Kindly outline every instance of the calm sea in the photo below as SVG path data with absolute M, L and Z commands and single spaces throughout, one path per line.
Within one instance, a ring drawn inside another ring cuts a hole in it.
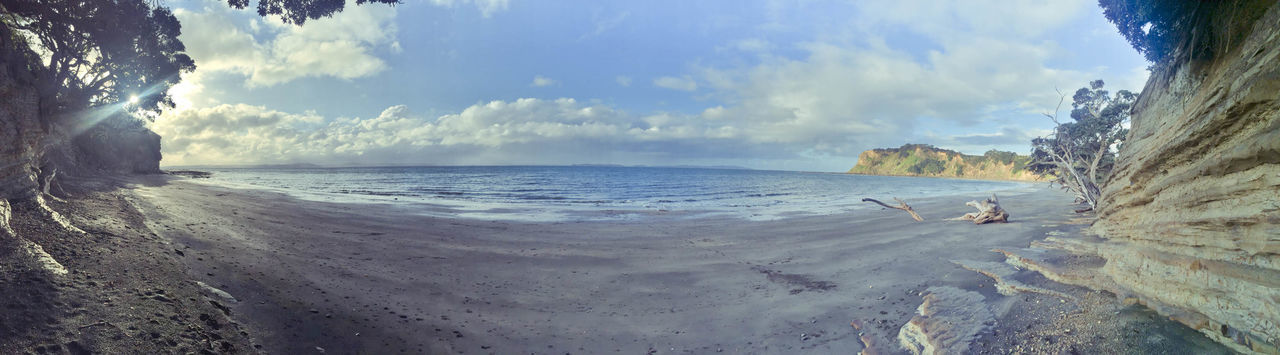
M 912 199 L 929 196 L 960 195 L 982 196 L 990 191 L 1031 187 L 1028 183 L 926 178 L 869 176 L 832 173 L 688 168 L 566 166 L 478 166 L 464 167 L 305 168 L 301 169 L 249 168 L 210 168 L 214 176 L 204 182 L 233 187 L 271 189 L 305 199 L 342 202 L 379 202 L 423 207 L 422 213 L 470 218 L 547 221 L 635 219 L 658 212 L 674 212 L 690 216 L 726 215 L 755 220 L 765 220 L 807 215 L 830 214 L 875 207 L 859 200 L 864 197 Z

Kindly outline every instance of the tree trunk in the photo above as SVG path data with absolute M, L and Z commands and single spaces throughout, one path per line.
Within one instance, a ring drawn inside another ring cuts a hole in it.
M 983 201 L 971 201 L 965 204 L 974 207 L 980 212 L 970 213 L 966 214 L 960 217 L 949 219 L 950 220 L 964 220 L 973 221 L 974 224 L 997 223 L 1008 223 L 1009 213 L 999 205 L 997 197 L 993 194 L 990 198 Z

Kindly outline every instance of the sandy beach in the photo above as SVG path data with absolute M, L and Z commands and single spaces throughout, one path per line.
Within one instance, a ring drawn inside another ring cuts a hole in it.
M 915 222 L 903 211 L 874 208 L 839 214 L 762 221 L 656 213 L 634 221 L 512 222 L 423 216 L 420 210 L 385 204 L 350 204 L 299 200 L 279 193 L 212 186 L 181 177 L 153 175 L 85 184 L 93 187 L 51 205 L 86 232 L 68 235 L 15 214 L 15 229 L 32 238 L 71 272 L 55 277 L 36 270 L 5 273 L 0 285 L 8 311 L 0 315 L 0 350 L 60 352 L 100 348 L 158 353 L 479 353 L 483 354 L 708 353 L 902 353 L 898 335 L 930 293 L 946 287 L 969 295 L 969 302 L 931 305 L 932 310 L 951 308 L 982 315 L 966 337 L 969 351 L 983 353 L 1226 352 L 1203 336 L 1137 305 L 1126 305 L 1111 294 L 1049 282 L 1034 271 L 1007 269 L 1000 287 L 1016 286 L 1021 291 L 1003 296 L 992 278 L 958 265 L 1006 265 L 996 248 L 1021 248 L 1048 235 L 1077 233 L 1083 226 L 1067 195 L 1041 186 L 1001 195 L 1001 202 L 1012 214 L 1011 223 L 976 226 L 966 222 L 941 220 L 971 211 L 963 202 L 984 196 L 955 196 L 909 202 L 927 221 Z
M 957 266 L 952 260 L 1003 261 L 993 247 L 1021 247 L 1050 233 L 1076 233 L 1083 225 L 1072 223 L 1070 197 L 1044 186 L 1000 199 L 1012 215 L 1012 223 L 976 226 L 963 222 L 941 220 L 968 212 L 963 203 L 983 196 L 962 196 L 910 202 L 927 220 L 915 223 L 902 211 L 874 209 L 844 214 L 757 222 L 726 218 L 691 219 L 658 214 L 639 222 L 525 223 L 427 217 L 392 205 L 328 203 L 298 200 L 278 193 L 215 187 L 180 178 L 157 177 L 133 187 L 132 198 L 151 230 L 172 242 L 191 277 L 229 293 L 231 316 L 247 328 L 257 346 L 271 353 L 477 353 L 787 353 L 809 349 L 816 353 L 856 353 L 867 345 L 896 353 L 898 329 L 912 318 L 927 288 L 947 285 L 981 293 L 995 312 L 997 322 L 974 344 L 989 352 L 1034 351 L 1102 351 L 1140 348 L 1147 332 L 1169 330 L 1150 326 L 1155 316 L 1128 310 L 1110 295 L 1046 282 L 1041 286 L 1079 296 L 1073 304 L 1037 292 L 1007 298 L 996 293 L 990 278 Z M 1036 282 L 1038 275 L 1027 272 L 1019 276 Z M 1177 346 L 1166 339 L 1155 348 Z

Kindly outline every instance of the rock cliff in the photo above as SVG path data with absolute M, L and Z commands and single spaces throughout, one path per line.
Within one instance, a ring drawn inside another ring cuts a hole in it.
M 29 198 L 36 191 L 37 185 L 38 148 L 44 135 L 44 131 L 38 118 L 38 104 L 39 100 L 32 73 L 16 63 L 25 63 L 28 59 L 23 52 L 12 43 L 8 31 L 2 31 L 0 38 L 0 77 L 0 143 L 0 183 L 0 199 L 17 198 Z
M 67 271 L 31 237 L 46 237 L 53 231 L 67 235 L 84 235 L 82 231 L 46 204 L 46 198 L 63 177 L 108 173 L 158 173 L 160 137 L 117 107 L 97 107 L 80 112 L 62 113 L 69 119 L 62 123 L 51 122 L 41 109 L 43 97 L 38 89 L 38 69 L 41 62 L 22 36 L 11 30 L 7 17 L 0 20 L 0 264 L 11 262 L 28 267 L 45 270 L 55 275 L 66 275 Z M 10 226 L 19 211 L 30 221 L 49 227 L 34 235 L 22 235 Z
M 968 155 L 955 151 L 937 148 L 930 145 L 918 144 L 907 144 L 898 148 L 876 149 L 861 152 L 857 164 L 847 173 L 873 175 L 942 177 L 999 180 L 1041 181 L 1042 177 L 1024 169 L 1029 160 L 1028 156 L 1022 156 L 1015 153 L 992 150 L 983 155 Z
M 1241 352 L 1279 353 L 1280 346 L 1280 5 L 1273 1 L 1254 1 L 1264 10 L 1256 21 L 1241 23 L 1239 14 L 1224 14 L 1209 21 L 1232 24 L 1248 35 L 1207 59 L 1187 52 L 1175 53 L 1172 62 L 1155 69 L 1132 112 L 1132 129 L 1118 156 L 1117 167 L 1104 189 L 1098 208 L 1098 219 L 1090 230 L 1104 239 L 1075 239 L 1051 238 L 1034 246 L 1035 251 L 1010 254 L 1010 259 L 1040 270 L 1052 279 L 1112 291 L 1128 301 L 1142 303 Z M 1092 270 L 1068 270 L 1052 266 L 1053 252 L 1102 257 L 1106 263 Z

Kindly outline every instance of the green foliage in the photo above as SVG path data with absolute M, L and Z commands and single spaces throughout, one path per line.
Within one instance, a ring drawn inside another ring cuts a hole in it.
M 918 173 L 928 175 L 936 175 L 941 173 L 945 168 L 945 163 L 942 161 L 934 159 L 923 159 L 913 167 Z
M 1139 53 L 1143 54 L 1149 61 L 1159 64 L 1168 62 L 1170 55 L 1179 50 L 1186 51 L 1196 59 L 1209 59 L 1216 53 L 1225 53 L 1233 43 L 1238 44 L 1252 25 L 1275 0 L 1195 1 L 1152 0 L 1099 0 L 1099 6 L 1103 8 L 1105 17 L 1117 26 L 1119 31 Z
M 1031 157 L 1027 156 L 1016 156 L 1013 162 L 1012 171 L 1013 174 L 1018 174 L 1025 169 L 1031 161 Z
M 986 152 L 983 156 L 988 159 L 992 161 L 998 162 L 1006 165 L 1014 163 L 1015 159 L 1017 158 L 1017 154 L 1013 152 L 1009 152 L 999 151 L 993 149 Z
M 77 110 L 89 106 L 125 102 L 137 95 L 138 101 L 135 108 L 143 110 L 157 110 L 162 106 L 172 106 L 166 90 L 180 80 L 178 74 L 195 68 L 194 62 L 184 53 L 186 47 L 179 41 L 180 25 L 168 8 L 153 7 L 143 0 L 92 1 L 74 0 L 0 0 L 11 20 L 7 25 L 29 34 L 40 49 L 48 52 L 48 64 L 36 69 L 42 101 L 41 112 L 46 115 Z
M 343 10 L 346 0 L 258 0 L 257 11 L 260 16 L 277 16 L 285 22 L 290 24 L 303 25 L 306 20 L 332 16 L 334 14 Z M 232 8 L 243 9 L 249 5 L 250 0 L 226 0 Z M 356 0 L 357 6 L 366 3 L 399 4 L 400 0 Z
M 49 120 L 59 119 L 61 113 L 75 112 L 91 106 L 129 103 L 128 109 L 154 113 L 174 104 L 166 91 L 180 81 L 180 73 L 193 71 L 196 65 L 185 52 L 185 46 L 179 39 L 181 25 L 171 11 L 155 0 L 0 0 L 4 21 L 0 25 L 22 32 L 32 39 L 38 50 L 47 53 L 47 64 L 35 69 L 39 82 L 42 119 Z M 342 10 L 346 0 L 260 0 L 257 11 L 263 16 L 279 16 L 287 23 L 302 24 L 305 20 L 329 16 Z M 371 3 L 396 4 L 397 0 L 357 0 L 356 4 Z M 249 0 L 228 0 L 231 7 L 242 8 L 248 6 Z
M 1026 168 L 1034 173 L 1054 176 L 1056 182 L 1071 190 L 1092 207 L 1096 201 L 1101 189 L 1114 165 L 1115 153 L 1113 146 L 1122 143 L 1129 130 L 1122 127 L 1129 118 L 1130 109 L 1138 95 L 1123 89 L 1113 95 L 1103 89 L 1105 83 L 1101 80 L 1094 80 L 1087 87 L 1077 90 L 1072 97 L 1071 122 L 1059 122 L 1056 113 L 1048 116 L 1057 124 L 1051 136 L 1032 139 L 1033 150 Z
M 1020 156 L 1015 153 L 992 150 L 982 155 L 966 155 L 956 151 L 938 148 L 928 144 L 907 144 L 897 148 L 888 148 L 874 149 L 876 158 L 860 160 L 854 168 L 850 169 L 851 173 L 886 175 L 907 175 L 953 177 L 988 178 L 1004 179 L 1011 178 L 1020 178 L 1018 173 L 1030 158 L 1026 156 Z M 1005 170 L 1012 165 L 1015 171 Z

